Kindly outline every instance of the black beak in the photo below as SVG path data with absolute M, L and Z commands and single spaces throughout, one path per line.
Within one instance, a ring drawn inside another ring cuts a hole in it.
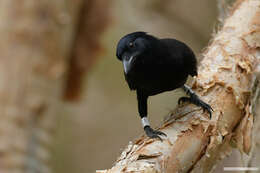
M 132 64 L 134 57 L 135 56 L 132 56 L 128 59 L 125 58 L 121 61 L 123 62 L 124 72 L 127 74 L 131 69 Z
M 124 71 L 126 74 L 130 72 L 132 67 L 133 67 L 134 64 L 136 60 L 141 53 L 142 52 L 136 51 L 138 52 L 133 53 L 129 58 L 125 57 L 122 59 L 124 70 Z

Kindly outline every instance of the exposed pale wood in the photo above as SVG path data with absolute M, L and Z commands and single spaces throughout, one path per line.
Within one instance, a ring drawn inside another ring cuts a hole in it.
M 223 24 L 225 20 L 230 14 L 230 8 L 231 8 L 233 3 L 238 1 L 234 0 L 217 0 L 218 14 L 219 12 L 218 17 L 218 18 L 220 22 L 220 24 Z
M 192 105 L 183 105 L 178 107 L 159 129 L 169 136 L 161 142 L 157 140 L 149 139 L 143 136 L 134 142 L 130 142 L 128 146 L 123 152 L 111 169 L 97 172 L 147 172 L 187 172 L 191 171 L 198 172 L 210 172 L 218 162 L 216 162 L 231 153 L 231 145 L 244 153 L 249 153 L 252 146 L 253 110 L 257 99 L 255 99 L 259 92 L 258 80 L 260 55 L 260 0 L 239 0 L 232 9 L 232 15 L 226 19 L 222 29 L 214 37 L 208 48 L 204 53 L 204 58 L 199 68 L 199 74 L 192 86 L 195 91 L 200 94 L 202 99 L 212 105 L 214 112 L 211 120 L 209 122 L 207 113 Z

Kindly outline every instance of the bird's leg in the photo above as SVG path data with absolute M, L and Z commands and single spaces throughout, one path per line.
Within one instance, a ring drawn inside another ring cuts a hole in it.
M 160 131 L 152 129 L 150 126 L 149 119 L 148 121 L 147 114 L 147 102 L 148 96 L 143 94 L 142 92 L 137 90 L 138 109 L 139 113 L 139 114 L 141 118 L 142 125 L 147 136 L 151 138 L 156 138 L 162 141 L 161 137 L 158 135 L 166 136 L 166 134 Z
M 182 102 L 189 102 L 195 104 L 195 105 L 200 106 L 205 110 L 207 110 L 209 113 L 211 119 L 212 112 L 213 110 L 210 105 L 201 100 L 195 92 L 188 86 L 184 84 L 183 89 L 190 97 L 182 97 L 178 100 L 178 104 L 180 104 Z

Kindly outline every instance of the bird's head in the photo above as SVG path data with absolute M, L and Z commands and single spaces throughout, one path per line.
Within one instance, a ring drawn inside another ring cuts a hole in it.
M 144 32 L 133 32 L 122 37 L 118 43 L 116 53 L 117 58 L 123 63 L 124 71 L 126 74 L 130 72 L 132 67 L 140 60 L 146 57 L 149 53 L 154 47 L 154 42 L 155 44 L 157 40 L 158 39 Z

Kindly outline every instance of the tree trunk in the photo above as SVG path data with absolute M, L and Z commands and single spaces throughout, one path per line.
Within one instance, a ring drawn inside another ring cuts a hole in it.
M 258 82 L 260 67 L 259 68 L 260 54 L 260 0 L 238 0 L 231 9 L 230 16 L 226 19 L 222 29 L 215 35 L 210 45 L 204 53 L 204 57 L 199 68 L 198 76 L 191 87 L 201 96 L 201 98 L 212 106 L 214 110 L 211 120 L 208 120 L 208 113 L 193 105 L 187 104 L 178 106 L 172 114 L 167 118 L 159 129 L 168 135 L 162 142 L 158 140 L 150 139 L 144 136 L 129 144 L 111 169 L 97 172 L 170 172 L 210 172 L 216 165 L 218 160 L 222 159 L 226 156 L 231 153 L 232 146 L 245 153 L 249 154 L 253 144 L 252 137 L 254 117 L 253 113 L 257 100 L 259 92 L 259 82 Z
M 71 50 L 71 41 L 73 37 L 78 14 L 81 4 L 81 0 L 66 1 L 62 0 L 53 0 L 49 1 L 41 0 L 29 0 L 20 2 L 15 0 L 2 0 L 0 3 L 0 33 L 1 37 L 0 44 L 0 107 L 1 112 L 0 121 L 0 173 L 18 172 L 21 173 L 25 172 L 29 173 L 40 172 L 48 173 L 50 170 L 48 164 L 50 156 L 49 152 L 50 144 L 52 140 L 53 129 L 56 124 L 55 118 L 59 109 L 59 100 L 62 92 L 68 57 Z

